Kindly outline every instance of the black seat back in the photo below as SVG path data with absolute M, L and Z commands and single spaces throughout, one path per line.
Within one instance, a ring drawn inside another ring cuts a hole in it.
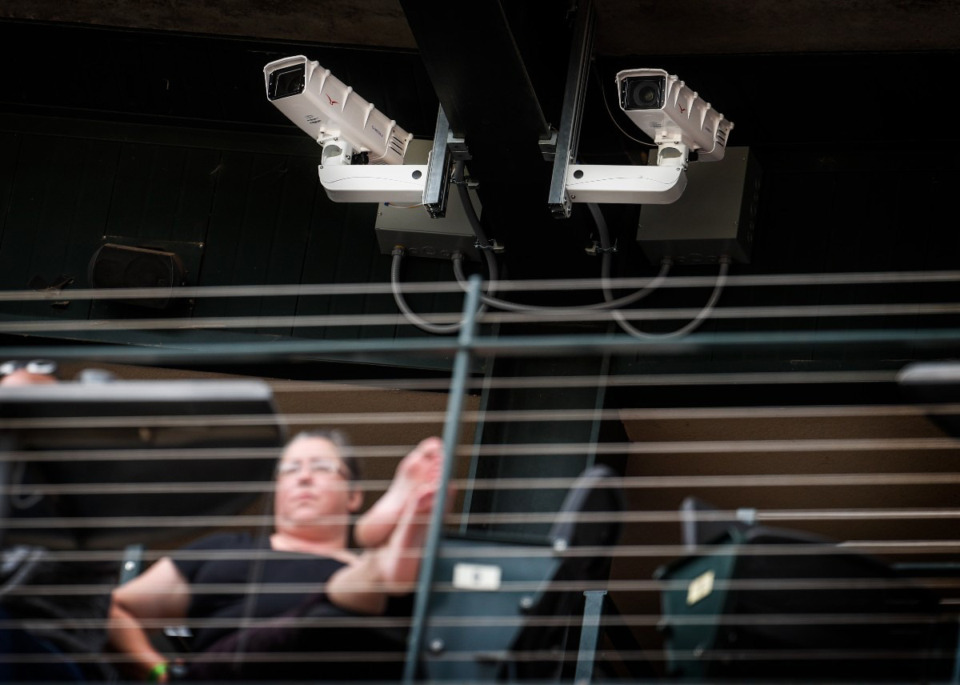
M 447 536 L 442 540 L 436 565 L 435 581 L 424 632 L 423 675 L 429 679 L 467 681 L 555 679 L 572 670 L 579 626 L 582 619 L 585 588 L 590 581 L 607 581 L 611 557 L 595 548 L 613 546 L 619 538 L 623 502 L 620 490 L 609 483 L 615 475 L 607 466 L 596 466 L 585 471 L 571 488 L 547 538 L 534 542 L 490 536 Z

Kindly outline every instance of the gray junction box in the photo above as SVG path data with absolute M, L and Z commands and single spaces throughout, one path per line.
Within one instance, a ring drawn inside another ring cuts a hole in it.
M 456 188 L 450 186 L 445 217 L 432 219 L 423 206 L 404 206 L 381 203 L 378 208 L 375 226 L 378 243 L 382 254 L 390 254 L 396 246 L 402 246 L 408 256 L 450 259 L 455 252 L 460 252 L 467 259 L 479 262 L 479 250 L 475 247 L 476 237 Z M 404 162 L 414 164 L 425 164 L 432 145 L 430 141 L 412 140 Z M 479 217 L 481 205 L 475 190 L 469 189 L 469 193 L 474 208 Z
M 716 264 L 722 255 L 728 255 L 734 262 L 749 263 L 757 212 L 761 174 L 759 165 L 748 147 L 729 147 L 720 162 L 691 162 L 687 170 L 687 188 L 675 203 L 660 205 L 645 205 L 641 208 L 637 239 L 647 259 L 654 264 L 659 264 L 667 256 L 678 264 Z

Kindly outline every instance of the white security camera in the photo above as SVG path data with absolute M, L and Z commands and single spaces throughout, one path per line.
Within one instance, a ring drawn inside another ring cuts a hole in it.
M 320 180 L 331 200 L 340 202 L 383 201 L 418 203 L 422 201 L 427 165 L 403 165 L 404 157 L 413 135 L 402 128 L 316 62 L 299 55 L 273 61 L 264 67 L 266 97 L 289 119 L 322 146 Z
M 569 164 L 566 171 L 564 190 L 570 203 L 670 204 L 679 199 L 686 187 L 686 172 L 691 153 L 695 153 L 697 161 L 718 161 L 723 158 L 733 124 L 676 77 L 661 69 L 633 69 L 618 72 L 616 80 L 621 108 L 641 130 L 651 138 L 658 148 L 655 160 L 648 166 Z
M 401 164 L 412 134 L 407 132 L 344 84 L 316 62 L 299 55 L 272 62 L 263 69 L 268 99 L 294 123 L 321 144 L 341 138 L 354 148 L 354 152 L 368 152 L 370 163 Z
M 618 72 L 616 80 L 621 108 L 632 121 L 658 145 L 662 164 L 673 158 L 682 157 L 685 163 L 688 152 L 696 152 L 698 161 L 718 161 L 723 158 L 732 124 L 675 75 L 671 75 L 661 69 L 632 69 Z

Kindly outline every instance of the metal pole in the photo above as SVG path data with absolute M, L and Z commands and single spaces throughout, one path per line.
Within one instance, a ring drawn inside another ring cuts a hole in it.
M 453 462 L 459 440 L 461 424 L 460 419 L 469 369 L 476 322 L 476 314 L 480 305 L 481 279 L 477 274 L 470 278 L 470 287 L 465 299 L 463 324 L 460 329 L 447 406 L 443 439 L 445 457 L 442 470 L 440 486 L 436 495 L 426 540 L 423 548 L 404 673 L 404 683 L 413 683 L 416 675 L 437 554 L 442 530 L 448 485 L 453 471 Z
M 596 19 L 592 1 L 580 2 L 574 38 L 572 42 L 567 71 L 567 79 L 552 171 L 548 203 L 549 208 L 556 218 L 569 218 L 571 210 L 571 201 L 566 190 L 566 177 L 569 165 L 576 161 L 578 148 L 581 120 L 593 47 Z
M 441 106 L 438 114 L 433 143 L 432 152 L 429 159 L 426 184 L 423 195 L 423 203 L 432 218 L 445 217 L 447 198 L 447 190 L 449 178 L 449 169 L 450 153 L 448 149 L 449 125 Z
M 960 683 L 960 636 L 958 636 L 958 643 L 956 649 L 956 655 L 954 661 L 954 665 L 951 680 L 948 682 L 953 683 Z
M 610 354 L 605 352 L 603 356 L 597 386 L 597 393 L 594 408 L 595 415 L 591 429 L 589 444 L 590 450 L 587 456 L 587 461 L 586 468 L 592 467 L 596 462 L 596 457 L 597 445 L 600 439 L 601 417 L 606 401 L 607 382 L 609 377 L 610 361 Z
M 575 685 L 589 685 L 592 679 L 595 661 L 596 647 L 598 642 L 600 622 L 604 597 L 607 593 L 604 589 L 595 591 L 585 591 L 585 604 L 578 657 L 574 681 Z

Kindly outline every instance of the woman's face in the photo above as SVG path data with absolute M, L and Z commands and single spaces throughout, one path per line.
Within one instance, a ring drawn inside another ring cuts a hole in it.
M 353 487 L 348 470 L 341 459 L 337 446 L 325 438 L 305 437 L 294 440 L 285 450 L 278 465 L 275 496 L 275 515 L 278 529 L 330 527 L 331 534 L 349 526 L 349 515 L 358 511 L 362 503 L 362 493 Z

